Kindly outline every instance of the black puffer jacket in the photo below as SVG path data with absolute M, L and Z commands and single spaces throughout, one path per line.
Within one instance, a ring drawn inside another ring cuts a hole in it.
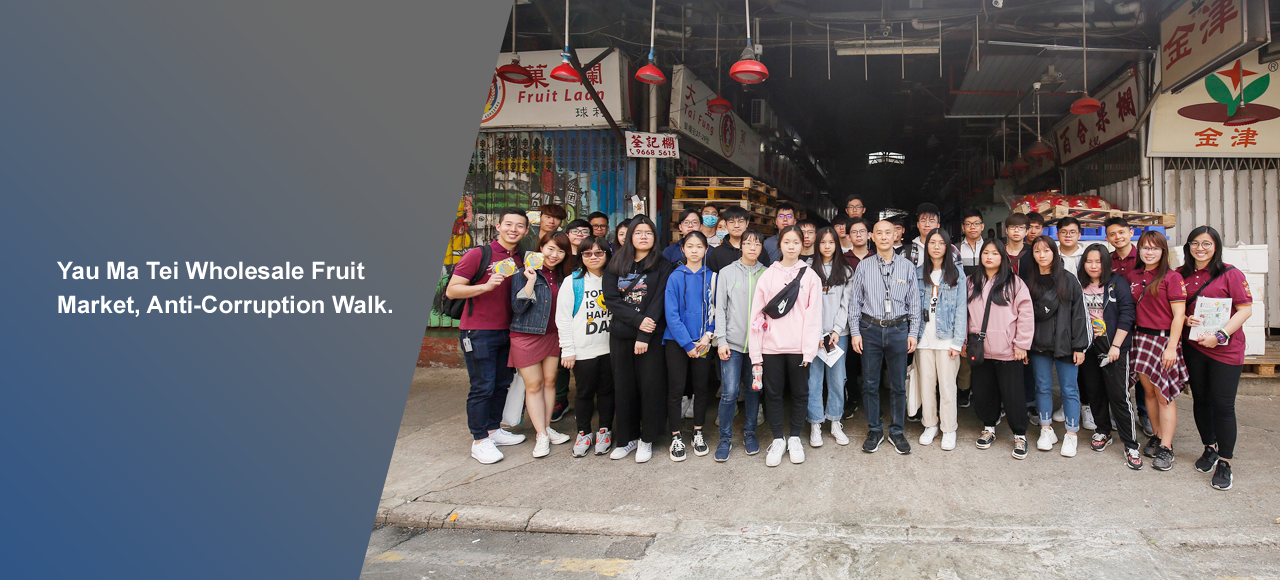
M 1083 299 L 1083 292 L 1079 284 L 1072 280 L 1065 284 L 1069 295 L 1059 298 L 1056 288 L 1051 288 L 1037 295 L 1032 292 L 1033 306 L 1035 317 L 1035 330 L 1031 349 L 1032 353 L 1061 359 L 1070 357 L 1075 352 L 1085 352 L 1090 344 L 1092 334 Z

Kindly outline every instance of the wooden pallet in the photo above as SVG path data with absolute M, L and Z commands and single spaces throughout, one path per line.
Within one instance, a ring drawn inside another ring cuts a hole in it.
M 1276 367 L 1280 362 L 1280 349 L 1275 348 L 1273 343 L 1269 343 L 1263 355 L 1246 357 L 1244 361 L 1243 373 L 1251 373 L 1261 377 L 1269 378 L 1276 377 Z
M 771 216 L 776 215 L 776 209 L 770 205 L 756 201 L 731 199 L 730 200 L 699 198 L 678 198 L 672 200 L 673 214 L 677 215 L 685 209 L 693 209 L 700 212 L 706 205 L 711 204 L 717 206 L 722 212 L 726 207 L 735 206 L 740 207 L 751 212 Z
M 1116 217 L 1122 218 L 1131 225 L 1173 227 L 1176 223 L 1175 215 L 1169 214 L 1125 211 L 1114 209 L 1106 210 L 1102 209 L 1074 208 L 1063 206 L 1053 206 L 1045 217 L 1046 225 L 1054 225 L 1058 220 L 1070 216 L 1078 220 L 1083 224 L 1100 224 L 1109 218 Z
M 732 188 L 677 187 L 673 199 L 698 199 L 710 202 L 717 202 L 729 200 L 746 200 L 764 204 L 770 204 L 776 201 L 764 193 L 754 189 Z
M 703 188 L 714 189 L 748 189 L 757 191 L 769 197 L 777 198 L 777 190 L 761 181 L 748 177 L 712 177 L 682 176 L 677 178 L 677 187 Z

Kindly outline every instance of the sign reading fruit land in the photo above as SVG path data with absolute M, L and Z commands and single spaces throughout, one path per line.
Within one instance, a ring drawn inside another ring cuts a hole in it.
M 1160 25 L 1160 61 L 1163 92 L 1177 91 L 1193 83 L 1226 63 L 1268 42 L 1270 38 L 1267 0 L 1183 0 L 1167 9 Z
M 526 85 L 504 81 L 496 74 L 492 77 L 481 119 L 481 129 L 520 127 L 607 127 L 608 123 L 590 95 L 583 83 L 557 81 L 550 78 L 551 71 L 562 62 L 559 51 L 520 52 L 520 63 L 532 74 L 532 82 Z M 622 103 L 628 103 L 625 65 L 621 62 L 618 51 L 614 51 L 587 71 L 587 76 L 614 119 L 620 122 L 626 115 Z M 601 48 L 578 49 L 579 60 L 585 65 L 605 50 Z M 496 67 L 512 63 L 512 53 L 500 53 Z
M 738 166 L 751 176 L 759 176 L 762 153 L 762 141 L 759 135 L 732 111 L 720 114 L 709 112 L 707 103 L 716 96 L 715 92 L 700 81 L 682 65 L 676 65 L 673 69 L 669 128 L 689 137 L 715 154 L 719 155 Z
M 1227 64 L 1177 94 L 1162 94 L 1154 104 L 1147 155 L 1157 157 L 1280 157 L 1280 87 L 1272 87 L 1280 67 L 1280 62 L 1261 63 L 1259 58 L 1260 52 L 1253 52 Z

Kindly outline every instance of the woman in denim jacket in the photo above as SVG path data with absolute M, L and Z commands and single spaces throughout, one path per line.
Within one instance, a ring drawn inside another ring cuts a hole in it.
M 536 432 L 535 445 L 532 453 L 534 457 L 544 457 L 550 453 L 550 443 L 561 444 L 569 441 L 569 436 L 555 431 L 549 425 L 555 401 L 554 386 L 559 365 L 560 348 L 558 332 L 555 321 L 556 296 L 560 282 L 565 278 L 571 242 L 564 233 L 544 234 L 538 244 L 543 259 L 540 267 L 526 255 L 523 280 L 517 278 L 511 287 L 513 311 L 510 336 L 511 344 L 508 366 L 516 368 L 524 382 L 526 391 L 526 407 Z
M 917 271 L 923 327 L 915 355 L 916 379 L 914 383 L 919 390 L 923 412 L 921 418 L 924 430 L 919 440 L 921 445 L 930 445 L 938 433 L 940 421 L 943 435 L 941 448 L 948 451 L 953 450 L 956 442 L 957 416 L 957 377 L 967 332 L 966 279 L 964 271 L 956 266 L 951 243 L 947 232 L 935 228 L 924 241 L 926 256 Z

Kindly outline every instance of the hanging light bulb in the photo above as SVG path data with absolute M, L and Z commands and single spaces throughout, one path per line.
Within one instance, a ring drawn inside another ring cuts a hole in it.
M 570 64 L 569 57 L 569 0 L 565 0 L 565 46 L 562 55 L 562 63 L 553 69 L 549 76 L 556 81 L 580 83 L 581 77 L 577 70 Z
M 730 77 L 736 81 L 745 84 L 758 84 L 767 79 L 769 75 L 767 67 L 757 60 L 750 34 L 751 28 L 749 5 L 749 0 L 745 0 L 746 9 L 747 45 L 741 54 L 740 59 L 730 68 Z
M 720 70 L 719 59 L 720 54 L 718 49 L 719 31 L 719 14 L 717 14 L 716 27 L 716 59 L 717 81 L 717 95 L 707 103 L 707 108 L 710 113 L 715 114 L 723 114 L 731 111 L 731 103 L 720 95 L 721 84 L 721 79 L 722 75 Z
M 1037 139 L 1030 148 L 1027 153 L 1034 157 L 1049 157 L 1053 155 L 1053 152 L 1040 136 L 1041 126 L 1040 101 L 1040 95 L 1037 91 L 1036 98 Z
M 1080 115 L 1097 113 L 1101 108 L 1101 103 L 1097 99 L 1091 98 L 1088 94 L 1087 49 L 1087 23 L 1086 18 L 1087 12 L 1085 9 L 1087 0 L 1082 0 L 1082 47 L 1083 69 L 1083 90 L 1084 96 L 1076 101 L 1071 105 L 1070 110 L 1073 114 Z
M 652 0 L 651 11 L 651 39 L 649 55 L 648 57 L 649 63 L 639 69 L 634 77 L 640 82 L 653 85 L 660 85 L 666 83 L 666 77 L 662 72 L 654 63 L 655 58 L 654 47 L 654 41 L 656 26 L 656 0 Z

